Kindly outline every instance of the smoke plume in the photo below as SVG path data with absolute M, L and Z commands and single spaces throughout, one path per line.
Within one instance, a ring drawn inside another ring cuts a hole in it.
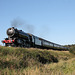
M 50 28 L 48 26 L 50 25 L 39 25 L 41 26 L 37 25 L 40 27 L 37 28 L 33 25 L 32 24 L 28 24 L 27 22 L 20 18 L 16 18 L 11 21 L 11 26 L 17 28 L 19 27 L 20 28 L 24 31 L 28 33 L 29 33 L 33 34 L 37 36 L 38 34 L 39 37 L 46 38 L 50 35 L 49 32 L 50 32 Z M 39 29 L 38 30 L 38 28 L 39 28 Z
M 24 21 L 23 20 L 19 18 L 16 18 L 11 21 L 11 26 L 14 27 L 18 27 L 23 25 L 24 23 Z
M 35 29 L 34 25 L 33 25 L 26 23 L 27 22 L 20 18 L 16 18 L 11 21 L 11 26 L 16 28 L 20 27 L 23 31 L 24 30 L 29 33 L 34 33 L 34 29 Z

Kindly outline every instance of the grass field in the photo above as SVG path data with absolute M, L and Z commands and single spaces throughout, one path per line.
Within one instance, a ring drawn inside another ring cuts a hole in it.
M 30 48 L 18 48 L 8 47 L 4 47 L 0 46 L 0 75 L 75 75 L 75 55 L 71 53 L 68 51 L 60 51 L 48 50 L 44 49 Z

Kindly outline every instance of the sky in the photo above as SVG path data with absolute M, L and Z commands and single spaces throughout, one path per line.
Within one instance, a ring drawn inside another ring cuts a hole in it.
M 52 42 L 62 45 L 66 45 L 75 44 L 75 0 L 0 0 L 0 46 L 1 44 L 2 46 L 2 42 L 1 41 L 5 39 L 4 38 L 8 37 L 6 33 L 7 29 L 15 25 L 12 25 L 14 21 L 17 21 L 18 26 L 14 26 L 18 29 L 22 30 L 27 33 L 31 33 L 37 36 Z

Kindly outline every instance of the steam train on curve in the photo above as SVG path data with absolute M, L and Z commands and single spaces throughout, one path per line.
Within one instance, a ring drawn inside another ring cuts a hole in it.
M 63 50 L 67 50 L 68 48 L 61 45 L 56 44 L 52 42 L 46 40 L 33 35 L 29 33 L 25 33 L 24 31 L 16 29 L 17 28 L 11 27 L 13 28 L 9 28 L 7 31 L 8 38 L 4 38 L 6 39 L 1 42 L 6 44 L 4 45 L 6 46 L 19 47 L 28 47 L 41 48 L 52 49 Z

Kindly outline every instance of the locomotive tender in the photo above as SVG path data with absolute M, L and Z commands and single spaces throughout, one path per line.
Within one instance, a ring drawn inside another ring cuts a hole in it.
M 7 31 L 8 38 L 4 38 L 6 39 L 1 42 L 5 43 L 5 46 L 20 47 L 28 47 L 41 48 L 52 49 L 63 50 L 67 50 L 68 48 L 61 45 L 59 45 L 49 41 L 43 39 L 33 35 L 29 33 L 26 33 L 21 30 L 15 29 L 17 28 L 11 27 L 13 28 L 9 28 Z

